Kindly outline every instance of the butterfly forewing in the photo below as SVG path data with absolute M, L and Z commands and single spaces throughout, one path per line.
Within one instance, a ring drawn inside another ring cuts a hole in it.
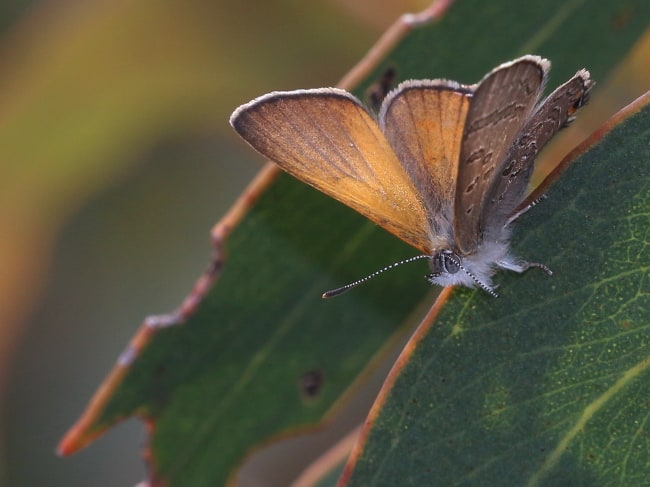
M 456 243 L 460 252 L 465 255 L 474 254 L 481 238 L 480 217 L 486 193 L 504 165 L 506 156 L 522 127 L 529 118 L 543 88 L 549 66 L 549 62 L 535 56 L 526 56 L 515 61 L 501 65 L 486 76 L 477 87 L 469 106 L 460 153 L 455 200 L 454 221 L 454 231 Z
M 536 156 L 555 134 L 568 123 L 578 108 L 585 104 L 590 90 L 594 84 L 586 70 L 580 70 L 568 81 L 559 87 L 543 101 L 522 130 L 518 138 L 511 147 L 502 167 L 496 176 L 488 193 L 482 209 L 481 224 L 482 228 L 499 230 L 506 224 L 526 195 Z
M 380 124 L 386 137 L 411 179 L 418 192 L 422 195 L 431 227 L 432 242 L 434 248 L 448 248 L 452 243 L 453 234 L 452 228 L 455 182 L 463 128 L 472 91 L 470 87 L 462 86 L 454 82 L 442 80 L 405 81 L 385 99 L 379 118 Z
M 252 147 L 292 175 L 352 208 L 408 243 L 424 252 L 431 252 L 430 231 L 423 203 L 411 181 L 375 121 L 357 99 L 343 90 L 328 88 L 322 89 L 270 93 L 238 108 L 231 117 L 231 125 Z

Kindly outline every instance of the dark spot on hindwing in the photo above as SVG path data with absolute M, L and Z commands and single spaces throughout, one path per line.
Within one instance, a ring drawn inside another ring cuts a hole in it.
M 476 164 L 477 163 L 484 166 L 490 163 L 492 159 L 493 154 L 491 151 L 487 151 L 483 148 L 480 148 L 472 153 L 468 156 L 465 162 L 468 165 Z
M 489 180 L 489 179 L 494 171 L 495 167 L 494 166 L 491 166 L 487 167 L 483 174 L 483 180 L 485 181 Z
M 475 176 L 470 184 L 466 187 L 465 192 L 465 193 L 469 194 L 469 193 L 473 192 L 474 189 L 479 180 L 479 176 Z

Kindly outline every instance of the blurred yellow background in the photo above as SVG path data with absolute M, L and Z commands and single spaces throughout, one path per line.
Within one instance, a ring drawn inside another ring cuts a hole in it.
M 167 312 L 177 306 L 210 260 L 209 231 L 260 167 L 260 161 L 233 135 L 227 120 L 235 106 L 267 91 L 334 85 L 401 12 L 421 10 L 427 2 L 318 0 L 312 3 L 297 0 L 228 2 L 200 0 L 158 2 L 149 0 L 118 0 L 107 2 L 6 0 L 0 7 L 0 256 L 0 482 L 13 486 L 57 485 L 98 487 L 135 484 L 146 476 L 139 452 L 147 436 L 135 419 L 114 430 L 90 448 L 71 458 L 61 459 L 53 454 L 57 442 L 78 415 L 146 314 Z M 638 61 L 623 78 L 647 89 L 647 62 Z M 648 60 L 647 47 L 636 57 Z

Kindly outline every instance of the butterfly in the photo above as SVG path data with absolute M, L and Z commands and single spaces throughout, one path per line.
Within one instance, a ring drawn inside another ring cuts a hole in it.
M 537 154 L 555 134 L 573 120 L 576 111 L 586 103 L 594 83 L 587 70 L 582 69 L 540 102 L 550 68 L 550 61 L 537 56 L 527 55 L 496 67 L 477 84 L 465 85 L 445 79 L 403 81 L 385 97 L 376 117 L 352 94 L 338 88 L 327 88 L 267 93 L 237 108 L 229 120 L 235 131 L 256 150 L 288 173 L 350 207 L 423 253 L 378 271 L 360 280 L 324 294 L 326 298 L 339 294 L 396 265 L 418 259 L 428 259 L 431 273 L 426 276 L 430 283 L 445 286 L 458 285 L 481 288 L 496 297 L 492 277 L 500 268 L 520 273 L 534 266 L 551 273 L 543 264 L 528 262 L 511 254 L 510 247 L 512 223 L 527 208 L 522 208 Z

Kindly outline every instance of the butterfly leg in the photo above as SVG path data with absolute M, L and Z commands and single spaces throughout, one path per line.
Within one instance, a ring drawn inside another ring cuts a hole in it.
M 519 217 L 544 200 L 548 198 L 544 193 L 542 195 L 535 199 L 527 205 L 522 208 L 517 210 L 507 221 L 505 226 L 509 225 L 519 218 Z
M 496 264 L 501 268 L 507 270 L 513 271 L 518 273 L 522 273 L 531 268 L 537 268 L 542 270 L 549 276 L 554 275 L 550 268 L 540 263 L 529 262 L 521 260 L 514 261 L 508 260 L 501 260 Z

